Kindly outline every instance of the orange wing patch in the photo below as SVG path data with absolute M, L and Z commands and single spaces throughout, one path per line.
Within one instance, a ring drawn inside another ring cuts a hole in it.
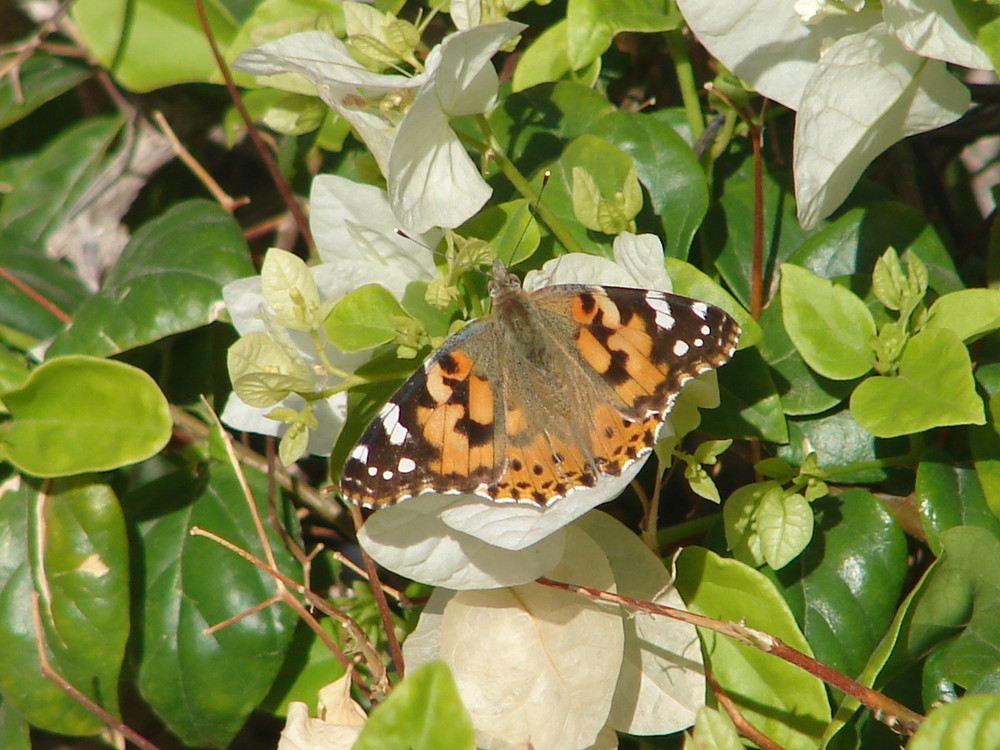
M 596 479 L 595 474 L 587 459 L 579 448 L 553 436 L 538 432 L 531 442 L 520 446 L 509 441 L 506 452 L 506 468 L 496 482 L 486 490 L 494 500 L 511 500 L 545 506 L 552 498 L 565 496 L 571 489 L 584 486 L 594 486 Z

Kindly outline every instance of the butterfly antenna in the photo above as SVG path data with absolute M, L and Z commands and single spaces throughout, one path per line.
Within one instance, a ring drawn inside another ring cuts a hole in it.
M 551 170 L 546 170 L 543 174 L 540 188 L 534 200 L 527 203 L 526 209 L 533 219 L 537 220 L 538 216 L 538 207 L 541 203 L 544 194 L 551 177 Z M 530 224 L 526 222 L 516 243 L 515 243 L 510 255 L 505 264 L 509 266 L 516 254 L 518 249 L 522 244 L 528 231 Z

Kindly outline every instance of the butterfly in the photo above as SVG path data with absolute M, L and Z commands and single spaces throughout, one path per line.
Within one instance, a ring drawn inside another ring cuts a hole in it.
M 423 493 L 474 494 L 499 503 L 514 502 L 546 507 L 576 490 L 593 486 L 605 476 L 616 476 L 647 456 L 680 390 L 692 378 L 726 363 L 734 353 L 741 329 L 729 314 L 708 303 L 654 290 L 582 284 L 557 284 L 525 292 L 516 276 L 497 260 L 489 286 L 492 303 L 490 314 L 472 321 L 445 341 L 386 403 L 351 450 L 341 473 L 340 492 L 347 501 L 377 509 Z

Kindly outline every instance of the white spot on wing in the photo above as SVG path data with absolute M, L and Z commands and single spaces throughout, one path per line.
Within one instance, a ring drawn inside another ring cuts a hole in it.
M 395 445 L 401 445 L 409 435 L 408 431 L 404 426 L 399 423 L 399 405 L 388 401 L 381 411 L 379 415 L 390 444 Z
M 373 466 L 369 466 L 367 470 L 367 472 L 369 476 L 373 477 L 377 475 L 378 471 L 377 467 Z
M 364 463 L 368 463 L 369 453 L 369 447 L 366 445 L 360 443 L 355 446 L 351 452 L 350 457 Z
M 707 304 L 703 302 L 697 301 L 692 304 L 691 308 L 694 313 L 698 317 L 703 320 L 707 320 L 708 312 L 708 308 Z
M 663 297 L 661 293 L 651 291 L 646 293 L 646 301 L 649 306 L 655 313 L 655 322 L 658 327 L 668 330 L 672 329 L 675 323 L 669 302 Z
M 387 481 L 392 479 L 394 475 L 394 473 L 390 470 L 387 469 L 382 472 L 382 478 Z
M 401 457 L 397 466 L 398 471 L 403 474 L 407 474 L 410 473 L 416 469 L 416 465 L 414 461 L 407 457 Z
M 701 334 L 706 336 L 710 334 L 711 332 L 711 328 L 706 324 L 701 326 L 700 331 Z
M 674 354 L 679 357 L 683 357 L 690 349 L 689 345 L 685 341 L 681 340 L 677 340 L 674 344 L 673 349 Z

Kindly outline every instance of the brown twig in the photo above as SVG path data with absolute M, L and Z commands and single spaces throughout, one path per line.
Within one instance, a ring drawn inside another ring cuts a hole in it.
M 869 707 L 877 718 L 895 731 L 902 734 L 913 734 L 925 718 L 881 693 L 861 684 L 813 658 L 788 646 L 780 639 L 741 623 L 726 621 L 609 592 L 539 577 L 538 583 L 582 595 L 594 600 L 613 603 L 630 610 L 668 617 L 717 632 L 730 637 L 743 644 L 773 655 L 799 667 Z
M 62 323 L 67 323 L 72 319 L 70 315 L 24 282 L 6 268 L 0 266 L 0 278 L 6 281 L 27 297 L 42 307 Z
M 243 103 L 229 69 L 219 49 L 205 12 L 203 0 L 193 0 L 201 27 L 233 103 L 245 125 L 256 150 L 289 211 L 294 218 L 300 233 L 306 243 L 311 255 L 315 253 L 315 244 L 305 215 L 301 206 L 281 174 L 271 154 L 264 145 L 249 113 Z
M 159 127 L 162 134 L 166 137 L 174 151 L 175 155 L 185 164 L 227 213 L 233 214 L 236 209 L 249 203 L 249 197 L 235 199 L 228 195 L 214 179 L 191 154 L 180 141 L 164 116 L 161 111 L 153 111 L 152 116 Z
M 290 592 L 295 591 L 306 599 L 311 606 L 341 623 L 358 646 L 362 656 L 371 671 L 380 692 L 385 692 L 388 683 L 385 675 L 385 671 L 375 647 L 356 623 L 316 594 L 236 545 L 210 531 L 195 526 L 190 529 L 189 534 L 209 539 L 231 551 L 285 585 L 282 591 L 274 600 L 279 600 L 292 608 L 316 634 L 347 670 L 353 663 L 329 637 L 309 611 Z M 352 678 L 359 687 L 368 692 L 359 675 L 355 674 Z
M 41 673 L 55 684 L 74 700 L 95 716 L 107 726 L 118 733 L 143 750 L 159 750 L 158 746 L 147 740 L 122 722 L 114 717 L 80 691 L 52 668 L 45 652 L 38 593 L 34 592 L 32 596 L 32 615 L 35 633 L 35 643 L 40 665 Z
M 757 744 L 764 750 L 783 750 L 783 748 L 761 732 L 744 717 L 734 702 L 719 684 L 710 671 L 706 668 L 705 675 L 706 681 L 713 694 L 730 717 L 739 733 Z
M 369 583 L 379 611 L 386 637 L 388 647 L 399 678 L 404 678 L 404 663 L 400 646 L 395 634 L 391 613 L 378 574 L 374 561 L 363 548 L 359 546 L 365 568 L 368 574 Z M 350 509 L 357 531 L 364 523 L 359 506 L 351 505 Z

